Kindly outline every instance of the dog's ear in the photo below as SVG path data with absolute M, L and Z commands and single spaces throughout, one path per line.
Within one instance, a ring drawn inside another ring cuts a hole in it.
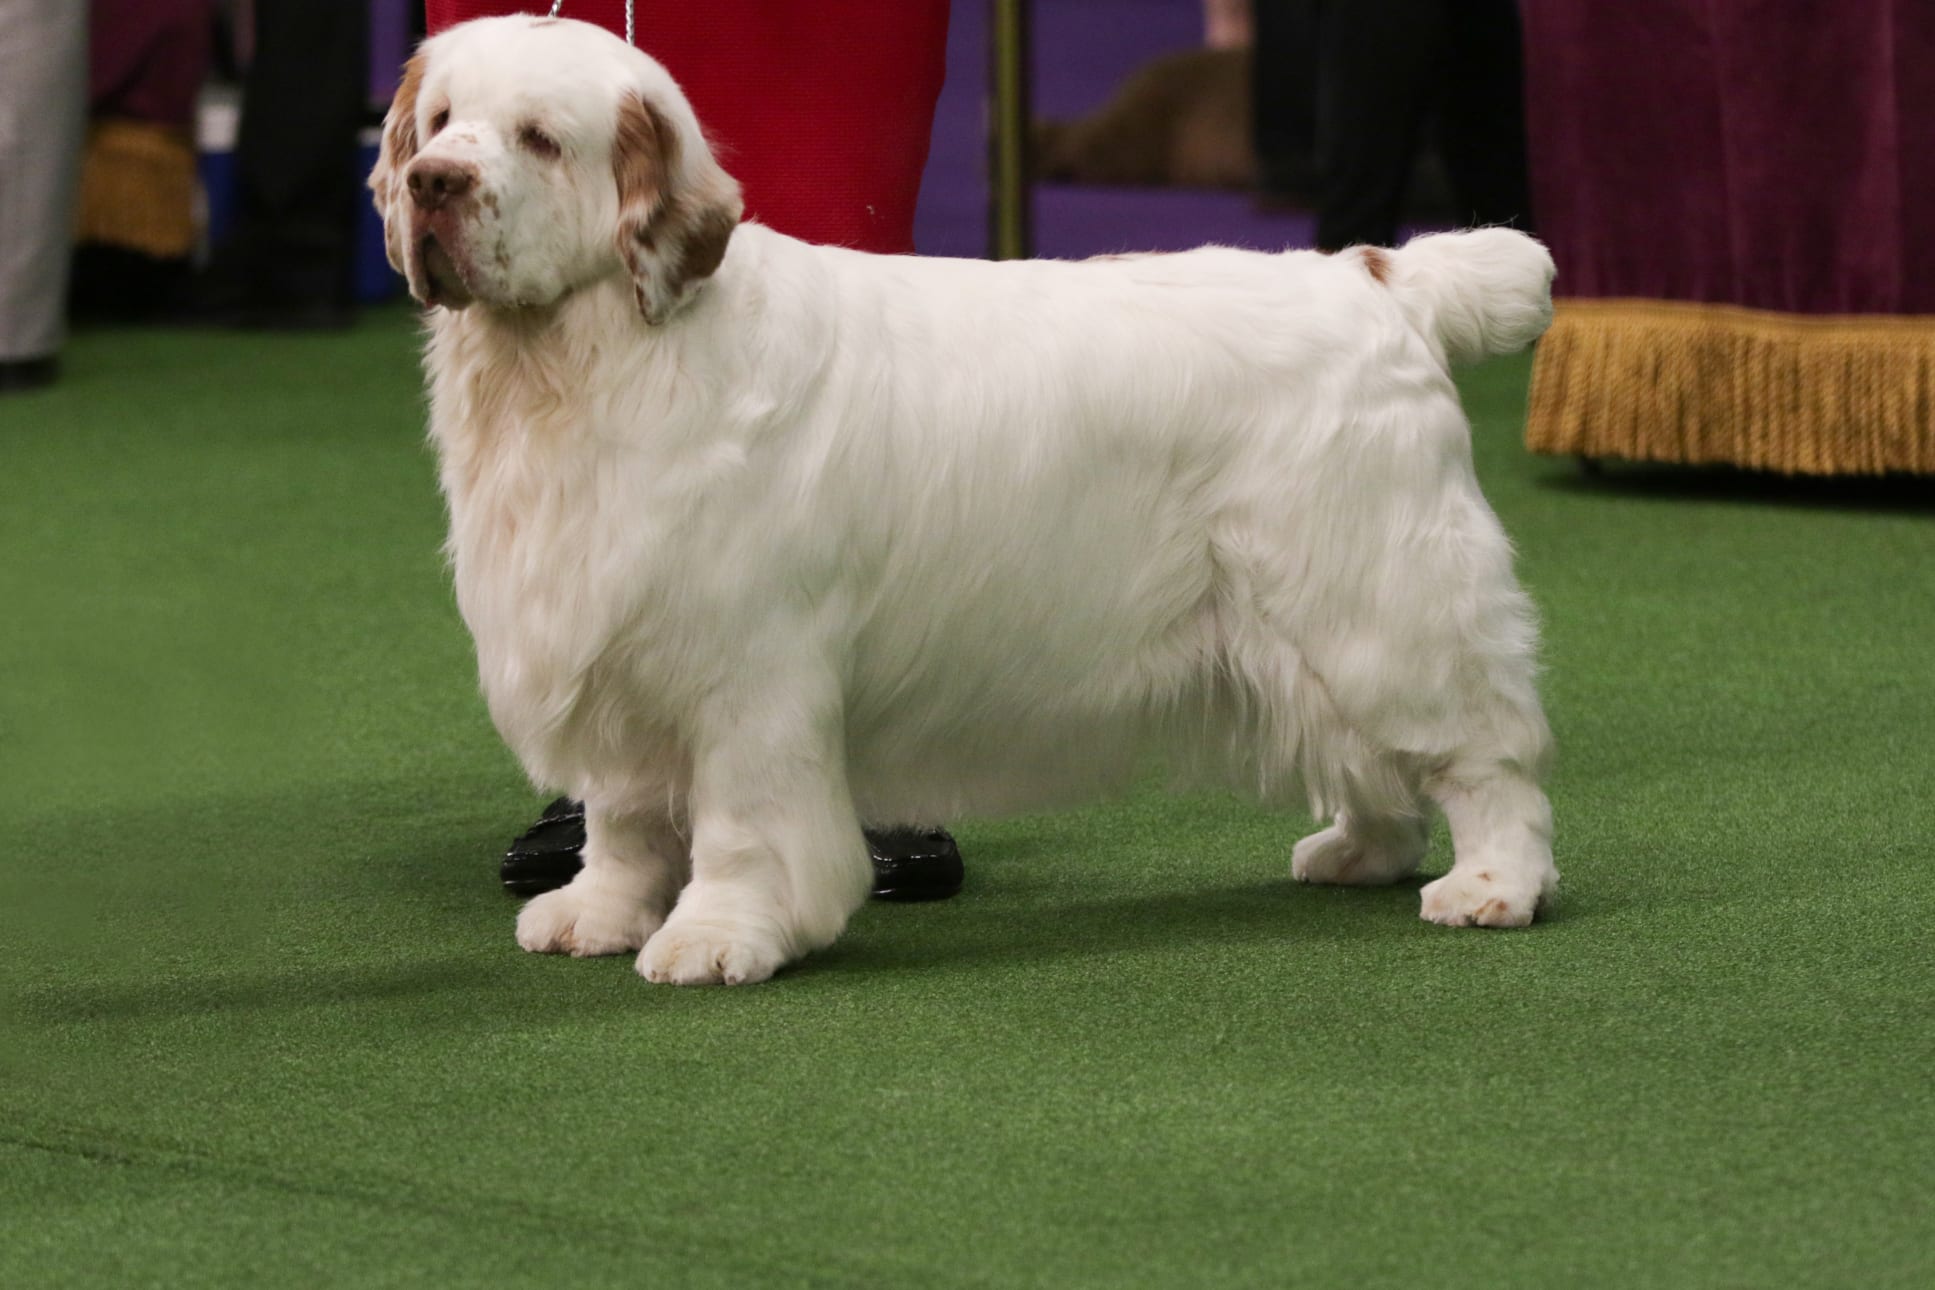
M 402 204 L 408 199 L 404 175 L 420 146 L 415 118 L 426 57 L 420 51 L 406 62 L 399 85 L 384 120 L 377 161 L 368 179 L 374 205 L 384 224 L 386 257 L 399 274 L 406 271 L 403 243 L 408 227 L 408 213 Z
M 702 138 L 684 139 L 667 113 L 637 93 L 627 93 L 619 103 L 612 163 L 618 198 L 617 250 L 632 275 L 639 311 L 649 324 L 662 324 L 690 299 L 721 262 L 743 209 L 738 185 L 715 164 Z

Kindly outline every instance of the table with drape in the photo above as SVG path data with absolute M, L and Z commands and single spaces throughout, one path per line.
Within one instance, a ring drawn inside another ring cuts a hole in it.
M 1935 472 L 1935 4 L 1906 0 L 1524 0 L 1529 149 L 1538 225 L 1560 268 L 1555 322 L 1536 355 L 1527 436 L 1534 451 L 1655 461 L 1721 463 L 1800 474 Z

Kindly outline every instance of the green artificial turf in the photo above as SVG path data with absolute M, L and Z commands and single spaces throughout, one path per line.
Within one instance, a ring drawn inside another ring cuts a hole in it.
M 56 390 L 0 402 L 0 1286 L 248 1285 L 824 1286 L 1926 1286 L 1935 1282 L 1935 506 L 1914 484 L 1817 486 L 1629 469 L 1597 484 L 1519 447 L 1526 362 L 1495 363 L 1467 379 L 1480 469 L 1544 616 L 1562 901 L 1529 932 L 1450 931 L 1418 921 L 1416 883 L 1381 892 L 1298 888 L 1287 875 L 1290 842 L 1309 826 L 1218 797 L 1148 794 L 1076 814 L 961 826 L 969 887 L 945 905 L 865 908 L 837 948 L 755 989 L 649 987 L 623 958 L 584 962 L 519 954 L 493 860 L 538 802 L 489 728 L 438 551 L 442 519 L 422 430 L 412 321 L 395 312 L 338 337 L 101 332 L 78 340 Z

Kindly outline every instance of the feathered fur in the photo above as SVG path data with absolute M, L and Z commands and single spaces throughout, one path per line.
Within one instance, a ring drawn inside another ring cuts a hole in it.
M 1449 364 L 1530 344 L 1548 319 L 1551 261 L 1533 240 L 1502 229 L 1429 237 L 1376 257 L 1235 251 L 1008 264 L 877 256 L 805 244 L 737 218 L 737 197 L 673 82 L 656 63 L 590 26 L 509 18 L 468 23 L 425 45 L 413 112 L 416 155 L 386 155 L 373 182 L 418 296 L 470 304 L 432 310 L 426 362 L 457 591 L 495 723 L 538 784 L 585 799 L 591 835 L 579 880 L 530 903 L 518 924 L 526 948 L 589 954 L 640 950 L 639 969 L 657 981 L 753 981 L 834 938 L 868 887 L 860 820 L 921 824 L 1070 802 L 1118 787 L 1153 756 L 1214 774 L 1277 801 L 1302 788 L 1333 825 L 1297 847 L 1294 868 L 1307 881 L 1392 881 L 1417 867 L 1430 802 L 1451 816 L 1457 865 L 1425 890 L 1424 916 L 1446 923 L 1523 924 L 1554 880 L 1540 776 L 1549 741 L 1533 685 L 1535 630 L 1501 527 L 1480 494 Z M 641 101 L 677 164 L 619 196 L 621 121 Z M 721 253 L 639 266 L 615 234 L 644 190 L 660 250 L 713 236 Z M 414 208 L 402 175 L 419 166 L 475 170 L 462 201 Z M 559 147 L 555 158 L 516 143 L 532 124 Z

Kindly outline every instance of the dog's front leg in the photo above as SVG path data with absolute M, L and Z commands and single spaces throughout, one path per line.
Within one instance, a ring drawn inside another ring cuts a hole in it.
M 846 782 L 841 709 L 832 686 L 812 686 L 810 697 L 799 689 L 773 690 L 712 705 L 697 744 L 689 802 L 692 831 L 692 878 L 669 917 L 638 956 L 637 971 L 653 982 L 680 984 L 741 984 L 764 980 L 783 965 L 831 943 L 866 897 L 870 874 L 866 847 Z
M 685 848 L 665 814 L 627 816 L 587 801 L 583 867 L 567 886 L 532 898 L 520 912 L 517 923 L 517 943 L 527 951 L 588 957 L 639 951 L 664 921 L 685 879 Z

